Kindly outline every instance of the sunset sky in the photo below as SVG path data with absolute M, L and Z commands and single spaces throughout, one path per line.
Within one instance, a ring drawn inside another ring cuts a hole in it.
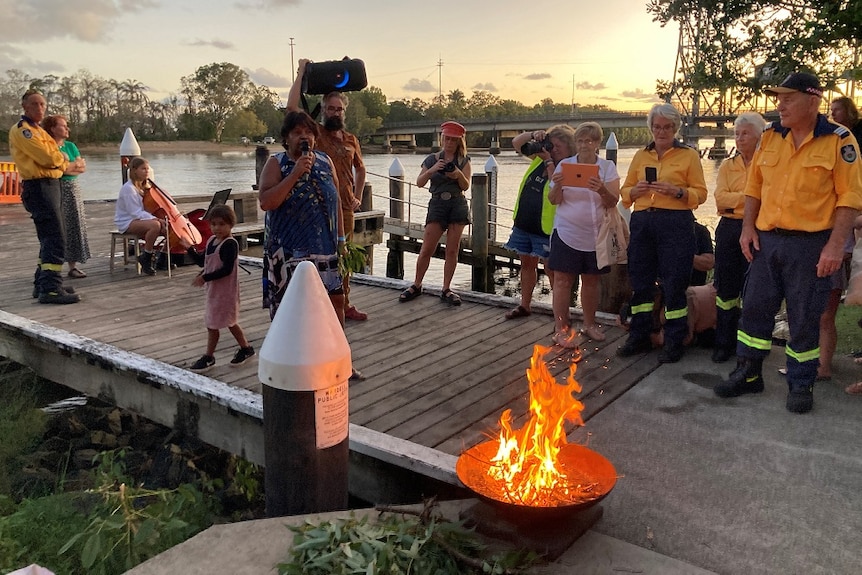
M 79 0 L 72 2 L 53 0 L 0 0 L 3 24 L 0 36 L 0 72 L 14 68 L 36 77 L 52 74 L 62 77 L 84 69 L 106 79 L 138 81 L 148 86 L 150 99 L 158 101 L 179 90 L 181 78 L 210 63 L 228 61 L 244 69 L 255 83 L 266 85 L 285 97 L 292 82 L 290 37 L 294 37 L 294 62 L 303 56 L 317 62 L 351 56 L 365 61 L 369 84 L 380 88 L 390 100 L 415 97 L 430 100 L 442 85 L 443 94 L 458 88 L 468 97 L 476 90 L 486 90 L 501 98 L 532 105 L 547 97 L 564 104 L 573 101 L 582 104 L 602 104 L 621 110 L 643 109 L 655 102 L 655 79 L 672 79 L 678 36 L 677 27 L 661 28 L 645 11 L 646 0 L 602 0 L 581 3 L 570 0 L 496 1 L 334 0 Z

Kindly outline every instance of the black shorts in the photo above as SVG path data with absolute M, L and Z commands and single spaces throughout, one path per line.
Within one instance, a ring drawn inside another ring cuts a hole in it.
M 444 200 L 433 195 L 429 202 L 426 220 L 426 225 L 430 223 L 439 223 L 444 230 L 448 228 L 449 224 L 461 224 L 466 225 L 470 224 L 469 211 L 466 198 L 462 195 Z
M 559 238 L 556 229 L 552 234 L 550 246 L 550 255 L 548 259 L 548 268 L 553 271 L 558 271 L 569 274 L 578 275 L 585 274 L 598 275 L 610 273 L 610 265 L 600 270 L 597 266 L 596 251 L 587 252 L 574 249 L 569 246 Z

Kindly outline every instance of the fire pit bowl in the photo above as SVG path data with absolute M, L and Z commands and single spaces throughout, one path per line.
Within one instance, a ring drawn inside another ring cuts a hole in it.
M 565 493 L 562 489 L 554 489 L 540 501 L 531 503 L 514 500 L 503 485 L 489 474 L 492 459 L 498 451 L 499 440 L 491 440 L 477 445 L 462 453 L 456 464 L 456 472 L 460 480 L 481 498 L 491 503 L 504 512 L 509 512 L 522 517 L 526 515 L 563 515 L 591 507 L 603 499 L 614 487 L 617 477 L 616 469 L 606 458 L 594 451 L 576 444 L 565 444 L 558 453 L 558 468 L 566 478 L 570 494 Z

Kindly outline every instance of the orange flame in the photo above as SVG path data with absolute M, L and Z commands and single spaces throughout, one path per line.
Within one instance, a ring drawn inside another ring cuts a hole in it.
M 581 386 L 574 378 L 576 363 L 572 362 L 565 385 L 558 383 L 549 370 L 542 358 L 549 349 L 536 344 L 527 374 L 530 392 L 530 419 L 520 430 L 512 430 L 511 410 L 504 410 L 500 419 L 499 449 L 492 459 L 488 473 L 504 490 L 507 499 L 527 505 L 541 505 L 553 493 L 553 498 L 567 497 L 569 488 L 565 475 L 559 466 L 558 453 L 567 444 L 564 422 L 568 420 L 576 425 L 583 425 L 581 415 L 584 405 L 572 395 L 581 391 Z

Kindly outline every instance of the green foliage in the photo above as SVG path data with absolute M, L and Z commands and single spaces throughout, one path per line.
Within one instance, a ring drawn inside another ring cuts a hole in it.
M 339 256 L 339 271 L 343 277 L 352 273 L 360 273 L 364 272 L 366 265 L 366 251 L 364 247 L 352 242 L 346 242 L 344 253 Z
M 74 535 L 57 550 L 57 555 L 75 557 L 79 562 L 84 572 L 96 575 L 108 575 L 123 572 L 143 561 L 183 541 L 211 524 L 211 510 L 199 489 L 189 483 L 172 490 L 152 490 L 141 487 L 130 487 L 124 482 L 128 479 L 124 463 L 125 453 L 122 449 L 102 453 L 97 456 L 98 466 L 96 474 L 101 486 L 91 492 L 100 495 L 104 504 L 86 518 L 90 521 L 82 528 L 73 531 Z
M 231 456 L 231 465 L 233 469 L 233 474 L 231 486 L 245 497 L 247 501 L 252 502 L 258 499 L 262 494 L 261 487 L 262 469 L 255 464 L 236 456 Z
M 223 140 L 231 142 L 238 142 L 243 135 L 255 141 L 260 140 L 268 134 L 267 129 L 267 125 L 259 119 L 255 113 L 249 110 L 240 110 L 228 118 L 225 124 L 225 128 L 222 136 Z
M 0 386 L 0 459 L 0 493 L 10 493 L 12 486 L 12 477 L 20 468 L 20 456 L 34 447 L 41 438 L 45 428 L 45 416 L 36 406 L 36 391 L 39 387 L 37 377 L 31 372 L 22 370 L 17 376 L 12 376 Z
M 334 575 L 360 573 L 472 574 L 477 573 L 505 574 L 518 572 L 517 569 L 535 561 L 535 554 L 485 557 L 485 549 L 476 536 L 462 526 L 431 515 L 427 510 L 418 516 L 387 513 L 375 521 L 370 521 L 366 516 L 359 518 L 352 514 L 349 518 L 315 523 L 308 521 L 299 527 L 288 527 L 294 534 L 289 561 L 278 565 L 278 575 Z
M 215 139 L 220 142 L 228 118 L 249 103 L 253 91 L 253 87 L 246 72 L 234 64 L 223 62 L 200 66 L 194 74 L 181 79 L 183 93 L 188 100 L 189 112 L 194 113 L 196 109 L 208 113 L 215 125 Z
M 687 73 L 678 75 L 674 90 L 682 100 L 701 90 L 710 90 L 741 105 L 759 93 L 763 86 L 781 81 L 789 72 L 805 69 L 815 72 L 828 87 L 838 88 L 845 80 L 859 77 L 862 72 L 858 59 L 859 47 L 858 31 L 862 26 L 862 3 L 844 0 L 649 0 L 647 9 L 661 25 L 677 23 L 693 44 L 687 48 L 697 54 L 697 62 L 680 63 Z M 658 86 L 660 92 L 667 92 L 665 83 Z

